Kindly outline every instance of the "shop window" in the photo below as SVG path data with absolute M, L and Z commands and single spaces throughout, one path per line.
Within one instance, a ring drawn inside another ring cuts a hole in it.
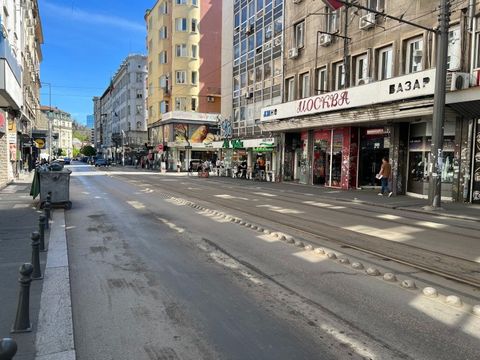
M 353 63 L 354 67 L 353 71 L 354 77 L 354 84 L 358 86 L 359 85 L 363 85 L 367 83 L 368 83 L 368 57 L 367 53 L 363 54 L 355 57 Z
M 392 77 L 393 63 L 393 46 L 388 46 L 377 50 L 377 80 L 384 80 L 388 79 Z
M 461 65 L 460 61 L 461 59 L 461 35 L 460 26 L 456 25 L 451 27 L 449 31 L 448 40 L 447 70 L 459 70 Z
M 405 73 L 408 74 L 416 72 L 423 70 L 423 59 L 424 55 L 423 50 L 424 52 L 423 45 L 423 37 L 421 36 L 406 41 L 405 46 L 406 47 L 405 52 L 406 56 L 405 67 Z

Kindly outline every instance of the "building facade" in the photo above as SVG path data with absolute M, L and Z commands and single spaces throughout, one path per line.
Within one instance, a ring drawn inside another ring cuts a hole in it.
M 57 158 L 60 156 L 72 157 L 73 153 L 73 140 L 72 127 L 73 121 L 70 114 L 55 107 L 50 108 L 49 106 L 41 106 L 41 112 L 48 120 L 49 128 L 46 133 L 47 139 L 46 144 L 48 151 L 52 158 Z
M 86 120 L 86 127 L 90 129 L 93 129 L 94 127 L 95 120 L 94 115 L 87 115 Z
M 286 25 L 285 30 L 283 103 L 263 108 L 260 128 L 278 136 L 282 152 L 278 178 L 284 181 L 292 180 L 304 183 L 346 189 L 378 186 L 377 174 L 383 157 L 389 158 L 393 168 L 392 190 L 396 193 L 427 197 L 431 163 L 431 146 L 436 57 L 436 37 L 434 32 L 403 24 L 373 12 L 350 7 L 333 10 L 322 2 L 306 0 L 285 2 Z M 473 201 L 479 196 L 480 174 L 475 173 L 475 135 L 478 113 L 478 78 L 477 74 L 479 47 L 476 13 L 479 7 L 470 1 L 455 2 L 455 10 L 451 15 L 448 52 L 447 101 L 443 146 L 442 197 L 458 201 Z M 421 1 L 410 7 L 410 1 L 364 0 L 355 3 L 373 10 L 417 23 L 429 29 L 437 28 L 438 1 Z
M 216 133 L 221 105 L 220 93 L 221 83 L 221 55 L 220 50 L 222 39 L 222 2 L 205 0 L 181 0 L 167 1 L 156 1 L 152 9 L 148 10 L 145 15 L 147 30 L 148 68 L 148 117 L 149 139 L 152 146 L 151 152 L 156 159 L 165 164 L 167 170 L 186 170 L 192 160 L 211 158 L 209 144 Z
M 147 60 L 145 55 L 131 54 L 125 59 L 113 77 L 110 84 L 101 96 L 93 98 L 94 106 L 94 126 L 95 132 L 94 139 L 97 150 L 103 157 L 118 162 L 122 162 L 126 159 L 131 161 L 135 149 L 143 145 L 147 140 L 146 82 L 147 74 Z
M 277 147 L 277 140 L 273 138 L 259 126 L 262 107 L 278 104 L 282 102 L 284 22 L 284 1 L 276 0 L 236 0 L 224 5 L 223 26 L 225 39 L 222 48 L 222 113 L 223 123 L 221 128 L 232 129 L 221 135 L 227 140 L 221 150 L 222 156 L 227 166 L 232 168 L 238 164 L 246 162 L 248 166 L 248 172 L 252 172 L 255 162 L 265 163 L 267 172 L 271 173 L 276 171 L 280 153 Z
M 39 68 L 42 58 L 41 45 L 43 41 L 43 35 L 37 0 L 27 0 L 20 3 L 10 0 L 0 1 L 2 12 L 0 18 L 3 36 L 0 37 L 0 187 L 11 181 L 22 171 L 26 168 L 31 169 L 36 150 L 31 141 L 32 129 L 35 127 L 39 112 L 39 91 L 40 87 Z

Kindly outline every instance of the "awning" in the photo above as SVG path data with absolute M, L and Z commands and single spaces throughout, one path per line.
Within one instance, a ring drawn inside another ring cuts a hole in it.
M 446 98 L 446 104 L 460 115 L 470 118 L 480 118 L 480 87 L 473 87 L 468 89 L 457 91 L 447 93 Z

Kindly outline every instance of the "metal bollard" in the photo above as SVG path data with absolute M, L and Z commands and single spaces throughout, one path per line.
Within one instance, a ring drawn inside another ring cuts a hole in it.
M 40 236 L 38 232 L 32 232 L 31 238 L 32 254 L 31 262 L 33 266 L 32 280 L 38 280 L 43 279 L 43 278 L 40 265 L 40 257 L 39 253 L 40 241 Z
M 19 270 L 20 275 L 21 275 L 19 279 L 20 287 L 16 316 L 11 332 L 13 333 L 28 332 L 32 331 L 30 322 L 29 311 L 30 285 L 32 281 L 31 276 L 33 269 L 32 264 L 28 263 L 24 263 Z
M 49 229 L 49 222 L 51 215 L 51 203 L 47 200 L 44 205 L 44 211 L 46 219 L 45 225 L 45 229 Z
M 0 340 L 0 360 L 12 360 L 15 355 L 17 351 L 17 345 L 14 339 L 10 338 L 4 338 Z
M 43 252 L 47 251 L 45 247 L 45 235 L 46 219 L 45 215 L 40 215 L 39 218 L 39 225 L 40 245 L 40 251 Z

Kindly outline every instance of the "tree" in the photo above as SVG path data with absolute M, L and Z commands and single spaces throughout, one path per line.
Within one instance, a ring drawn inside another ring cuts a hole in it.
M 56 156 L 61 156 L 63 155 L 63 151 L 62 148 L 58 148 L 55 153 Z
M 96 155 L 96 151 L 92 146 L 88 145 L 81 148 L 80 152 L 86 156 L 94 156 Z
M 76 148 L 73 148 L 73 157 L 77 157 L 80 153 L 80 150 Z

